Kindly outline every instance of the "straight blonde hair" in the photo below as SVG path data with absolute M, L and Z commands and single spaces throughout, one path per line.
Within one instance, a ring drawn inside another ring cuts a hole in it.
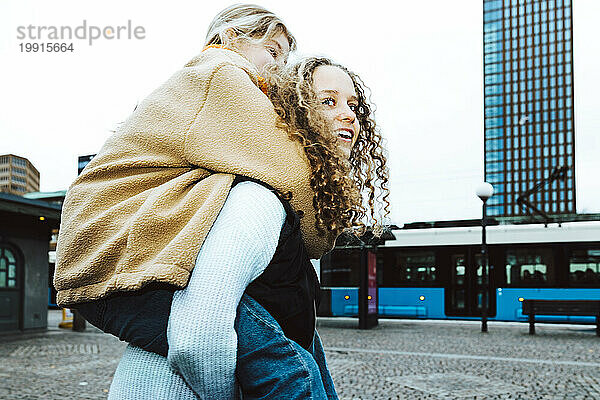
M 244 40 L 254 42 L 262 42 L 271 38 L 280 33 L 284 34 L 288 40 L 290 51 L 296 50 L 296 41 L 293 35 L 289 31 L 284 22 L 277 16 L 273 13 L 260 6 L 252 4 L 235 4 L 223 10 L 217 14 L 209 26 L 205 42 L 205 46 L 217 44 L 225 44 L 228 40 L 228 31 L 233 30 L 236 35 L 236 40 Z

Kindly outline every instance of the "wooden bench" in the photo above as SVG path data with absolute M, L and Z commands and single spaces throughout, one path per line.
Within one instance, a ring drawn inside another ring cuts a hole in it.
M 524 299 L 522 306 L 522 313 L 529 316 L 529 334 L 535 335 L 535 315 L 555 315 L 578 316 L 596 316 L 596 335 L 600 337 L 600 300 L 542 300 Z

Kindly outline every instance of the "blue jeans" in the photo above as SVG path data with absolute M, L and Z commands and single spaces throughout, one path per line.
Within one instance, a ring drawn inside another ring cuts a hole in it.
M 244 399 L 338 399 L 328 368 L 321 342 L 316 330 L 310 352 L 292 340 L 287 338 L 274 318 L 259 304 L 244 293 L 239 305 L 235 326 L 238 338 L 238 359 L 236 373 Z
M 308 351 L 286 336 L 274 318 L 259 304 L 249 296 L 244 294 L 238 306 L 235 327 L 238 338 L 238 347 L 236 375 L 242 399 L 338 399 L 328 368 L 321 342 L 316 330 L 311 348 Z M 162 399 L 185 400 L 198 399 L 195 394 L 179 374 L 170 367 L 166 357 L 158 354 L 145 345 L 141 347 L 130 345 L 125 351 L 114 376 L 110 391 L 109 399 L 122 400 L 147 400 Z M 126 333 L 128 342 L 149 343 L 160 348 L 166 348 L 166 339 L 148 341 L 142 336 L 161 338 L 162 328 L 156 322 L 164 319 L 158 318 L 153 325 L 147 313 L 138 318 L 128 318 L 124 315 L 117 319 L 112 312 L 103 312 L 102 324 L 114 330 Z M 161 304 L 163 296 L 153 292 L 153 302 Z M 125 329 L 117 330 L 116 326 L 126 321 Z M 142 332 L 139 327 L 145 322 L 148 329 Z M 127 315 L 125 307 L 117 309 Z M 125 302 L 132 299 L 124 296 Z M 90 314 L 89 306 L 86 312 Z

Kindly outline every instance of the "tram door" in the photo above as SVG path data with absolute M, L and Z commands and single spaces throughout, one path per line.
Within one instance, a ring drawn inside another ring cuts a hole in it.
M 480 317 L 483 303 L 483 295 L 486 286 L 483 275 L 484 268 L 482 263 L 483 257 L 477 248 L 451 252 L 448 254 L 449 258 L 450 274 L 447 287 L 445 313 L 450 316 L 465 316 Z M 488 308 L 487 315 L 492 316 L 496 315 L 495 306 L 495 302 L 493 298 L 494 290 L 490 284 L 487 299 Z M 486 276 L 486 280 L 489 281 L 489 267 Z

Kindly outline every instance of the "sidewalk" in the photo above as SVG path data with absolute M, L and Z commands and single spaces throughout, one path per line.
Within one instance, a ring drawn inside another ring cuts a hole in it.
M 87 324 L 87 329 L 83 334 L 58 328 L 58 324 L 61 320 L 61 311 L 49 310 L 48 319 L 48 328 L 46 332 L 29 333 L 20 335 L 4 336 L 0 338 L 0 399 L 78 399 L 106 399 L 111 380 L 125 345 L 117 339 Z
M 494 322 L 489 324 L 489 334 L 480 333 L 480 324 L 469 321 L 382 320 L 379 327 L 369 331 L 359 331 L 353 328 L 358 324 L 353 319 L 338 320 L 330 318 L 319 320 L 319 332 L 323 338 L 333 376 L 341 398 L 444 399 L 600 399 L 600 338 L 595 336 L 594 325 L 556 325 L 536 324 L 537 336 L 528 336 L 528 324 Z
M 320 318 L 318 322 L 319 331 L 324 343 L 330 367 L 340 398 L 345 399 L 600 399 L 600 339 L 595 336 L 593 326 L 536 324 L 537 336 L 528 336 L 528 324 L 490 323 L 488 334 L 481 334 L 479 324 L 471 322 L 382 320 L 379 327 L 366 331 L 357 330 L 357 319 Z M 0 399 L 105 399 L 114 371 L 126 344 L 89 326 L 83 334 L 57 328 L 61 312 L 50 311 L 48 332 L 0 338 Z

